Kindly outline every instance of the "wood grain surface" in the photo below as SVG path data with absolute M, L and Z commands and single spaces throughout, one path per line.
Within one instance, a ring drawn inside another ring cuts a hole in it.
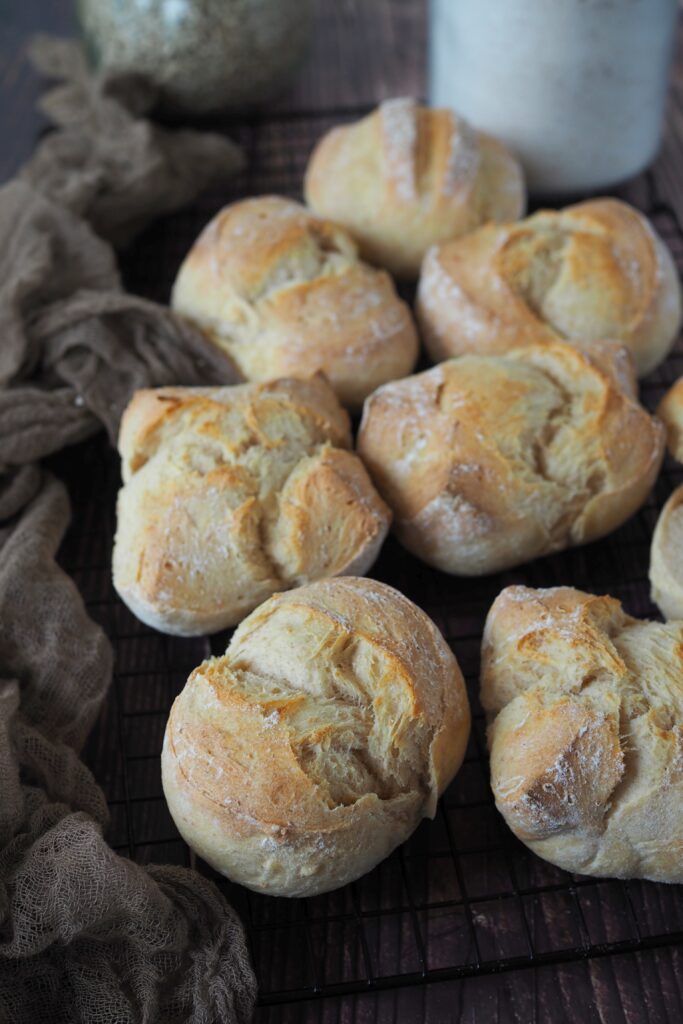
M 189 670 L 209 650 L 205 641 L 178 641 L 137 631 L 131 616 L 111 601 L 108 547 L 113 529 L 112 509 L 93 506 L 90 492 L 111 493 L 116 471 L 115 459 L 102 459 L 100 450 L 89 446 L 76 461 L 66 452 L 54 464 L 69 481 L 75 504 L 74 523 L 62 559 L 77 579 L 92 612 L 118 640 L 118 669 L 114 692 L 86 751 L 112 806 L 111 842 L 142 861 L 184 861 L 188 851 L 175 837 L 158 786 L 158 755 L 166 710 Z M 529 1022 L 627 1024 L 683 1021 L 683 947 L 674 947 L 425 985 L 258 1009 L 258 1024 L 364 1024 L 461 1022 L 468 1024 L 525 1024 Z M 247 125 L 237 133 L 250 146 L 256 167 L 248 188 L 289 188 L 301 173 L 311 135 L 342 115 L 393 94 L 425 94 L 425 0 L 319 0 L 314 40 L 309 59 L 294 88 L 267 112 L 272 121 L 255 133 Z M 34 107 L 42 86 L 26 61 L 26 41 L 35 30 L 71 34 L 76 26 L 71 2 L 61 0 L 0 0 L 0 182 L 12 176 L 30 153 L 45 123 Z M 146 231 L 123 269 L 130 287 L 162 300 L 196 220 L 206 219 L 225 196 L 219 193 L 205 197 L 194 210 Z M 683 36 L 681 32 L 662 151 L 652 171 L 656 190 L 683 217 Z M 476 819 L 472 811 L 482 780 L 474 750 L 451 803 L 441 811 L 447 828 L 451 819 L 484 839 L 501 828 L 483 805 Z M 528 899 L 527 911 L 537 948 L 560 940 L 570 944 L 574 917 L 565 913 L 565 891 Z M 401 862 L 396 892 L 417 892 L 423 884 L 438 894 L 458 881 L 447 877 L 448 859 L 442 877 L 415 878 L 424 843 L 439 843 L 439 821 L 420 830 Z M 619 919 L 603 910 L 602 895 L 612 883 L 593 883 L 581 891 L 582 925 L 594 943 L 618 940 Z M 668 899 L 661 887 L 635 887 L 630 896 L 639 927 L 654 934 L 663 930 L 681 893 Z M 429 607 L 429 591 L 444 585 L 424 571 L 425 605 L 447 635 L 471 646 L 472 666 L 477 665 L 473 630 L 465 620 L 451 621 L 440 590 Z M 572 583 L 603 569 L 600 552 L 573 553 Z M 499 883 L 484 854 L 471 854 L 471 878 L 492 890 Z M 505 950 L 491 946 L 491 956 L 523 950 L 524 938 L 513 914 L 508 921 Z M 521 882 L 548 867 L 515 848 L 515 861 Z M 627 545 L 621 555 L 625 595 L 639 570 Z M 278 928 L 273 928 L 264 961 L 275 971 L 278 963 Z M 636 200 L 649 194 L 650 185 L 641 179 L 627 184 L 622 193 Z M 392 564 L 399 550 L 389 545 L 382 564 L 387 575 L 400 573 Z M 391 900 L 394 883 L 390 864 L 381 876 Z M 428 954 L 436 954 L 449 937 L 436 933 Z M 481 903 L 481 943 L 486 939 L 487 906 Z M 472 603 L 483 602 L 486 592 L 472 583 Z M 292 945 L 288 970 L 305 952 Z M 237 904 L 242 914 L 260 913 L 255 904 Z M 137 794 L 130 814 L 126 809 L 126 788 Z M 127 768 L 121 761 L 120 732 L 125 733 Z M 364 899 L 381 899 L 360 889 L 356 895 L 362 910 Z M 561 572 L 567 563 L 558 561 L 542 571 Z M 469 815 L 461 820 L 460 797 L 465 796 Z M 649 522 L 657 513 L 654 505 L 644 513 Z M 293 930 L 279 929 L 289 944 Z

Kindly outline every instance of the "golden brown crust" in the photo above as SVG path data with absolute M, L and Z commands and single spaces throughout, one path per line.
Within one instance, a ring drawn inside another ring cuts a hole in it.
M 424 253 L 432 244 L 462 235 L 489 220 L 511 220 L 523 215 L 525 204 L 524 181 L 519 163 L 501 143 L 476 131 L 450 110 L 425 108 L 409 97 L 384 101 L 374 112 L 356 123 L 332 129 L 318 141 L 309 161 L 305 181 L 306 202 L 319 214 L 345 225 L 358 241 L 363 256 L 400 277 L 417 278 Z
M 663 422 L 666 428 L 668 449 L 673 458 L 679 462 L 683 462 L 683 376 L 671 386 L 662 399 L 657 409 L 657 415 Z
M 683 620 L 683 484 L 674 490 L 661 510 L 652 539 L 650 558 L 649 576 L 652 588 L 652 599 L 658 606 L 666 619 Z
M 605 338 L 619 340 L 630 349 L 639 375 L 646 374 L 667 356 L 681 323 L 681 294 L 677 273 L 669 251 L 644 216 L 626 204 L 614 199 L 595 199 L 558 211 L 541 211 L 518 223 L 486 226 L 461 239 L 432 248 L 425 257 L 419 285 L 416 310 L 425 346 L 436 361 L 469 352 L 500 353 L 531 342 L 564 339 L 586 346 Z
M 245 380 L 264 381 L 290 375 L 304 377 L 323 370 L 343 405 L 358 409 L 366 396 L 380 384 L 410 372 L 417 358 L 418 340 L 409 308 L 399 299 L 389 276 L 359 261 L 355 244 L 344 228 L 316 217 L 299 204 L 283 198 L 269 196 L 241 201 L 223 209 L 202 232 L 179 270 L 171 299 L 175 309 L 202 329 L 209 339 L 228 354 Z
M 437 798 L 460 766 L 469 734 L 470 714 L 463 678 L 454 657 L 428 616 L 395 590 L 376 581 L 349 577 L 321 582 L 271 598 L 240 625 L 224 657 L 209 660 L 194 671 L 174 704 L 167 727 L 162 760 L 164 791 L 176 824 L 188 843 L 221 873 L 256 890 L 278 895 L 313 895 L 342 885 L 368 871 L 411 833 L 423 815 L 433 816 Z
M 137 392 L 123 417 L 120 438 L 124 485 L 118 498 L 118 524 L 113 557 L 114 583 L 118 593 L 140 619 L 165 631 L 188 636 L 217 630 L 236 623 L 271 593 L 330 575 L 365 573 L 376 558 L 388 528 L 391 514 L 377 494 L 360 459 L 352 453 L 349 420 L 323 376 L 305 380 L 282 380 L 261 385 L 215 388 L 166 388 Z
M 637 877 L 669 882 L 683 882 L 683 650 L 683 624 L 639 621 L 625 614 L 618 601 L 566 588 L 541 590 L 510 586 L 499 595 L 488 614 L 482 649 L 482 702 L 490 717 L 491 780 L 497 806 L 514 832 L 538 855 L 570 871 L 600 876 Z
M 394 513 L 394 528 L 400 540 L 415 554 L 444 571 L 465 575 L 478 575 L 503 569 L 552 551 L 587 542 L 614 530 L 640 506 L 655 480 L 663 455 L 663 428 L 622 387 L 621 347 L 601 344 L 599 360 L 564 343 L 552 342 L 514 350 L 503 356 L 467 356 L 445 362 L 424 373 L 384 386 L 367 400 L 358 438 L 358 448 L 380 491 Z

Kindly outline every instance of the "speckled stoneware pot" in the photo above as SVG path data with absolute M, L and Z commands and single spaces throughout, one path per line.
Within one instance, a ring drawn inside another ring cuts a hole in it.
M 89 56 L 95 66 L 109 70 L 138 72 L 152 77 L 162 88 L 163 106 L 169 111 L 186 114 L 206 114 L 256 105 L 271 98 L 286 85 L 301 63 L 309 40 L 312 20 L 312 0 L 78 0 L 79 16 Z

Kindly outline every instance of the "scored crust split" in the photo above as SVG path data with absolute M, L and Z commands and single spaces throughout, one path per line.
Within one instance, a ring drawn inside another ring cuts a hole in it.
M 487 619 L 482 646 L 481 699 L 490 721 L 491 782 L 498 808 L 513 832 L 539 856 L 567 870 L 592 875 L 683 883 L 683 624 L 641 621 L 628 616 L 615 598 L 595 596 L 569 588 L 535 590 L 518 586 L 505 589 L 494 602 Z
M 526 191 L 520 164 L 501 142 L 476 130 L 449 109 L 430 109 L 407 97 L 385 100 L 376 110 L 356 123 L 335 127 L 321 138 L 310 157 L 305 180 L 305 199 L 315 212 L 344 225 L 359 243 L 363 257 L 387 269 L 400 278 L 416 279 L 424 255 L 430 245 L 465 234 L 488 221 L 510 221 L 524 214 Z

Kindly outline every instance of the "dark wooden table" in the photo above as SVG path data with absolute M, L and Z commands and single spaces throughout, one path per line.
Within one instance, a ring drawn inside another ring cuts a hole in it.
M 605 1024 L 683 1021 L 683 948 L 679 946 L 458 980 L 258 1009 L 259 1022 L 401 1022 L 506 1024 L 542 1021 L 601 1022 Z M 425 0 L 321 0 L 313 50 L 295 88 L 270 109 L 275 124 L 294 112 L 303 119 L 334 111 L 342 112 L 364 108 L 389 95 L 425 94 Z M 76 26 L 69 0 L 10 0 L 11 10 L 3 6 L 0 43 L 0 181 L 11 177 L 29 154 L 44 123 L 33 107 L 42 85 L 27 64 L 25 49 L 29 35 L 38 30 L 71 34 Z M 683 220 L 683 33 L 676 63 L 663 146 L 649 183 L 641 180 L 630 183 L 622 193 L 636 200 L 654 186 Z M 147 281 L 139 271 L 158 242 L 158 236 L 142 239 L 131 272 L 133 283 L 162 299 L 167 282 Z M 89 749 L 94 765 L 107 756 L 108 727 L 98 730 Z M 283 147 L 277 131 L 267 145 Z M 95 587 L 84 578 L 78 584 Z M 177 258 L 171 247 L 170 262 Z

